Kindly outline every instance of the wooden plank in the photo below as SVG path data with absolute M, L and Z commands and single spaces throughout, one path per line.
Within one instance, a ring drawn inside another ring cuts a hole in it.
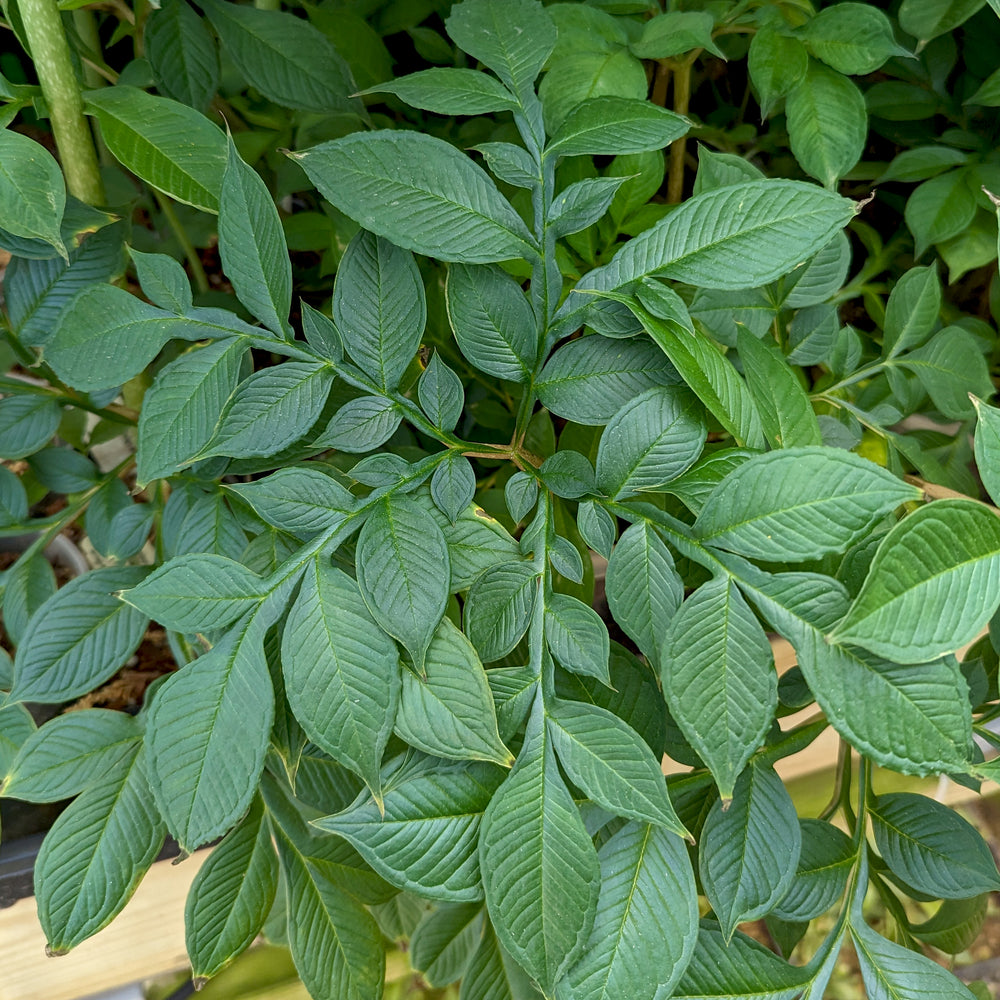
M 154 864 L 123 911 L 109 926 L 62 957 L 46 958 L 45 938 L 38 921 L 35 898 L 25 898 L 0 912 L 0 1000 L 69 1000 L 139 982 L 167 972 L 185 968 L 189 965 L 185 948 L 183 914 L 187 892 L 209 851 L 199 851 L 178 866 L 165 861 Z

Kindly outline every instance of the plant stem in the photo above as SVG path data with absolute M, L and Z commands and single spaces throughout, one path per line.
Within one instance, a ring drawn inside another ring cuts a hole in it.
M 55 0 L 21 0 L 20 7 L 34 64 L 49 112 L 54 136 L 58 148 L 69 194 L 91 205 L 104 205 L 106 198 L 90 130 L 84 115 L 81 92 L 74 70 L 69 47 Z
M 169 198 L 154 191 L 155 198 L 160 208 L 174 232 L 188 261 L 198 291 L 202 294 L 206 294 L 211 290 L 207 276 L 197 251 L 181 222 Z
M 701 50 L 697 49 L 683 59 L 673 63 L 673 109 L 678 115 L 686 116 L 689 109 L 691 90 L 691 72 L 695 58 L 699 55 Z M 671 143 L 667 191 L 667 201 L 671 204 L 679 204 L 682 198 L 684 178 L 684 164 L 686 152 L 686 136 L 682 136 Z

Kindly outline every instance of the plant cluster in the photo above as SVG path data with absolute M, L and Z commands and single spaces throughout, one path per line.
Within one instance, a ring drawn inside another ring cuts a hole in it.
M 956 813 L 923 794 L 874 791 L 873 767 L 976 784 L 1000 777 L 983 753 L 1000 710 L 995 612 L 1000 601 L 1000 522 L 979 491 L 1000 502 L 1000 409 L 991 407 L 995 293 L 998 77 L 981 52 L 1000 24 L 984 3 L 905 0 L 891 15 L 876 4 L 690 3 L 665 12 L 629 0 L 543 6 L 535 0 L 299 4 L 295 13 L 219 0 L 96 11 L 72 1 L 4 0 L 5 23 L 32 57 L 0 59 L 0 245 L 7 253 L 0 421 L 0 533 L 36 536 L 3 575 L 3 625 L 14 656 L 0 660 L 0 795 L 33 803 L 73 799 L 48 833 L 34 870 L 38 912 L 53 954 L 65 953 L 114 919 L 171 835 L 186 853 L 217 841 L 187 900 L 187 941 L 195 978 L 212 977 L 263 932 L 287 946 L 313 997 L 366 1000 L 382 994 L 387 943 L 409 938 L 412 963 L 433 986 L 460 981 L 463 1000 L 823 996 L 843 945 L 853 945 L 870 997 L 969 997 L 970 991 L 922 949 L 958 954 L 977 936 L 1000 876 L 982 836 Z M 166 630 L 177 668 L 151 685 L 137 714 L 83 707 L 36 726 L 25 704 L 65 705 L 103 685 L 134 654 L 152 621 Z M 834 797 L 820 816 L 801 819 L 775 767 L 832 727 L 842 740 Z M 70 525 L 80 524 L 100 566 L 57 589 L 44 548 Z M 812 920 L 833 910 L 832 928 L 813 954 L 795 952 Z M 768 632 L 790 640 L 799 664 L 778 678 Z M 738 928 L 763 918 L 775 946 L 770 951 Z M 608 612 L 594 610 L 596 566 Z M 665 779 L 663 754 L 689 769 Z M 950 269 L 946 294 L 931 249 Z M 939 500 L 930 482 L 967 495 Z

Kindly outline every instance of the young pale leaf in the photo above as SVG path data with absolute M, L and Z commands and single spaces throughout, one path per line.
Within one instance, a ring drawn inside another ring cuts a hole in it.
M 925 505 L 894 526 L 879 546 L 865 582 L 843 621 L 832 632 L 836 642 L 855 644 L 900 663 L 922 663 L 954 650 L 973 639 L 993 613 L 1000 599 L 1000 521 L 986 506 L 963 500 L 944 500 Z
M 160 371 L 144 398 L 139 420 L 138 479 L 141 484 L 171 475 L 185 466 L 212 438 L 226 402 L 236 388 L 246 348 L 238 338 L 231 338 L 210 343 L 199 349 L 183 354 Z
M 305 541 L 346 521 L 357 505 L 356 499 L 335 479 L 317 469 L 306 467 L 283 468 L 262 479 L 247 484 L 232 484 L 229 488 L 250 505 L 256 513 L 268 523 Z
M 838 180 L 859 161 L 867 136 L 867 115 L 864 98 L 856 85 L 844 76 L 813 60 L 809 66 L 803 79 L 793 88 L 786 101 L 786 111 L 791 149 L 799 163 L 807 173 L 820 180 L 832 190 Z
M 977 424 L 975 432 L 974 447 L 977 468 L 987 492 L 996 504 L 1000 495 L 1000 409 L 988 405 L 974 396 L 972 400 L 977 414 Z
M 485 570 L 472 584 L 464 608 L 465 631 L 485 664 L 500 659 L 512 650 L 527 630 L 537 596 L 539 579 L 537 571 L 528 562 L 502 562 Z
M 579 232 L 596 222 L 604 216 L 622 185 L 628 181 L 627 177 L 588 178 L 571 184 L 560 192 L 553 200 L 546 223 L 557 238 Z
M 504 86 L 488 74 L 471 69 L 436 67 L 403 76 L 360 92 L 362 96 L 374 93 L 390 93 L 411 106 L 442 115 L 477 115 L 517 109 L 519 103 Z
M 538 255 L 533 240 L 521 218 L 499 192 L 491 179 L 463 153 L 443 140 L 419 132 L 383 130 L 349 135 L 292 155 L 327 200 L 359 224 L 399 246 L 446 261 L 485 263 Z
M 348 67 L 325 35 L 307 21 L 285 12 L 206 0 L 204 7 L 206 16 L 218 35 L 227 53 L 245 79 L 264 96 L 280 105 L 326 114 L 336 111 L 359 110 L 359 104 L 348 97 L 355 88 Z
M 500 739 L 491 693 L 485 672 L 472 644 L 449 619 L 444 618 L 439 624 L 425 657 L 426 679 L 420 680 L 408 670 L 403 673 L 400 700 L 395 722 L 396 733 L 412 746 L 435 756 L 459 760 L 486 760 L 509 768 L 514 758 Z
M 922 268 L 912 268 L 904 273 L 891 292 L 886 307 L 883 335 L 883 356 L 889 358 L 916 346 L 929 335 L 938 319 L 941 306 L 941 287 L 935 266 Z
M 119 764 L 137 751 L 142 732 L 133 718 L 124 713 L 100 709 L 84 709 L 56 717 L 37 730 L 32 729 L 10 764 L 2 785 L 2 795 L 28 802 L 55 802 L 75 795 L 112 774 Z
M 200 869 L 188 894 L 185 909 L 186 946 L 194 978 L 208 978 L 219 972 L 250 945 L 259 932 L 274 900 L 278 881 L 278 863 L 261 800 L 257 797 L 244 819 L 214 849 Z
M 696 946 L 686 971 L 672 996 L 678 1000 L 714 1000 L 721 997 L 752 997 L 756 1000 L 791 1000 L 800 994 L 811 978 L 808 970 L 790 965 L 752 939 L 738 932 L 730 938 L 715 924 L 706 920 L 700 924 Z
M 606 625 L 592 608 L 574 597 L 564 594 L 555 593 L 546 598 L 545 615 L 545 634 L 550 652 L 565 669 L 584 675 L 595 677 L 603 683 L 610 685 L 608 662 L 610 650 L 610 642 Z
M 134 87 L 118 85 L 87 92 L 86 109 L 100 122 L 102 138 L 118 161 L 147 183 L 178 201 L 209 212 L 217 212 L 227 157 L 226 139 L 221 130 L 198 111 L 164 97 L 154 96 Z
M 279 365 L 259 370 L 240 383 L 226 405 L 217 425 L 215 435 L 197 457 L 201 459 L 221 455 L 236 458 L 245 458 L 275 454 L 309 432 L 321 413 L 334 378 L 332 368 L 322 363 L 289 361 Z
M 698 928 L 697 892 L 688 853 L 677 836 L 656 826 L 629 822 L 600 847 L 601 887 L 594 925 L 582 958 L 555 989 L 556 1000 L 654 1000 L 670 992 L 683 973 L 694 951 Z
M 257 788 L 268 745 L 274 711 L 273 691 L 262 647 L 264 629 L 259 618 L 246 618 L 210 651 L 168 677 L 158 689 L 148 716 L 146 743 L 150 756 L 150 771 L 157 805 L 171 832 L 183 849 L 189 852 L 227 832 L 246 811 Z
M 21 639 L 14 662 L 14 683 L 9 700 L 55 703 L 71 700 L 91 690 L 109 678 L 132 654 L 142 639 L 148 624 L 146 616 L 118 599 L 114 592 L 136 586 L 148 573 L 147 567 L 118 567 L 94 570 L 72 580 L 50 597 L 32 618 Z
M 358 540 L 356 552 L 357 580 L 365 601 L 378 625 L 405 646 L 418 672 L 423 673 L 424 655 L 445 609 L 449 591 L 450 567 L 446 540 L 440 528 L 430 515 L 406 497 L 390 495 L 379 504 L 366 520 Z
M 934 335 L 927 343 L 899 359 L 898 363 L 915 373 L 938 409 L 948 418 L 964 420 L 972 416 L 973 410 L 969 398 L 969 393 L 982 397 L 992 395 L 993 388 L 987 365 L 976 339 L 962 327 L 950 326 Z
M 380 1000 L 385 976 L 385 955 L 383 939 L 374 918 L 356 898 L 329 878 L 319 862 L 303 855 L 280 828 L 275 837 L 287 898 L 287 928 L 288 942 L 296 969 L 313 1000 Z
M 726 476 L 708 498 L 695 523 L 695 534 L 708 544 L 754 558 L 775 561 L 799 561 L 846 549 L 880 518 L 902 503 L 919 499 L 920 492 L 873 463 L 848 452 L 826 448 L 792 448 L 753 457 Z
M 476 488 L 476 478 L 472 464 L 467 458 L 457 453 L 453 453 L 436 468 L 430 483 L 431 494 L 437 508 L 445 514 L 451 524 L 455 524 L 458 518 L 472 503 Z
M 446 291 L 449 320 L 458 345 L 468 360 L 482 371 L 508 381 L 523 382 L 533 370 L 536 352 L 536 322 L 532 307 L 516 281 L 499 268 L 454 263 L 448 270 Z
M 615 715 L 597 706 L 566 701 L 556 703 L 547 712 L 547 732 L 559 761 L 571 781 L 594 802 L 615 815 L 658 825 L 680 837 L 689 835 L 671 805 L 660 765 L 640 736 Z
M 877 796 L 869 808 L 876 845 L 890 870 L 910 886 L 935 898 L 963 899 L 1000 888 L 1000 874 L 988 846 L 978 831 L 955 811 L 926 796 L 900 792 Z
M 923 955 L 890 941 L 878 934 L 861 919 L 850 924 L 857 956 L 867 994 L 873 1000 L 973 1000 L 974 994 L 959 980 L 945 968 Z
M 352 240 L 344 254 L 334 287 L 333 318 L 350 357 L 385 390 L 395 389 L 419 346 L 426 320 L 426 305 L 423 283 L 412 255 L 373 233 L 362 230 Z
M 737 334 L 737 345 L 746 380 L 757 409 L 765 435 L 772 446 L 778 448 L 821 445 L 822 441 L 819 425 L 808 396 L 795 374 L 776 345 L 758 338 L 741 325 Z
M 456 981 L 462 976 L 478 945 L 483 921 L 483 908 L 481 903 L 461 903 L 441 906 L 425 916 L 413 934 L 410 943 L 410 960 L 413 968 L 419 970 L 423 978 L 431 987 L 442 988 Z
M 61 233 L 61 225 L 66 202 L 65 183 L 58 165 L 50 153 L 37 142 L 18 132 L 3 128 L 0 133 L 0 216 L 5 230 L 16 236 L 31 239 L 39 239 L 50 245 L 68 262 L 69 258 Z
M 687 739 L 712 772 L 724 801 L 731 798 L 738 778 L 771 725 L 777 706 L 777 677 L 769 644 L 761 626 L 729 578 L 719 577 L 702 585 L 681 607 L 667 630 L 660 657 L 664 695 L 672 714 Z
M 165 95 L 200 111 L 205 109 L 218 89 L 219 73 L 219 61 L 214 39 L 208 26 L 184 0 L 164 0 L 159 8 L 153 10 L 144 27 L 144 53 L 151 65 L 158 90 Z
M 536 387 L 540 402 L 554 414 L 584 425 L 600 425 L 608 423 L 619 410 L 636 396 L 653 387 L 676 385 L 678 378 L 675 369 L 656 345 L 644 339 L 615 340 L 600 336 L 587 336 L 563 345 L 550 358 L 541 371 Z
M 737 924 L 758 918 L 768 913 L 787 891 L 796 870 L 801 846 L 801 835 L 795 808 L 781 780 L 770 766 L 749 765 L 737 779 L 730 807 L 724 811 L 721 800 L 714 804 L 705 823 L 699 845 L 699 869 L 705 891 L 721 924 L 726 940 L 730 940 Z
M 166 830 L 153 805 L 145 752 L 138 752 L 127 767 L 111 774 L 82 794 L 58 818 L 46 836 L 35 863 L 34 875 L 38 914 L 51 953 L 62 955 L 107 925 L 125 906 L 162 846 Z
M 228 156 L 221 189 L 219 209 L 219 248 L 223 269 L 241 303 L 277 335 L 288 337 L 292 331 L 287 321 L 291 303 L 291 266 L 281 221 L 267 186 L 255 170 L 242 160 L 230 136 L 228 140 Z
M 480 842 L 480 861 L 490 918 L 501 943 L 550 996 L 561 975 L 580 958 L 594 924 L 601 874 L 596 852 L 577 809 L 560 776 L 553 750 L 546 735 L 541 700 L 537 698 L 524 743 L 513 771 L 492 798 L 483 818 Z
M 419 379 L 417 387 L 419 401 L 424 412 L 437 428 L 447 431 L 453 430 L 462 414 L 464 403 L 464 390 L 460 379 L 441 359 L 436 351 Z
M 795 922 L 808 921 L 830 909 L 843 894 L 856 858 L 856 850 L 849 837 L 830 823 L 814 819 L 799 820 L 801 835 L 801 849 L 795 876 L 788 890 L 771 912 L 780 919 Z
M 657 489 L 687 470 L 700 456 L 707 434 L 707 429 L 690 396 L 682 390 L 672 387 L 656 387 L 641 394 L 618 411 L 606 427 L 601 437 L 596 464 L 597 482 L 608 495 L 620 501 L 641 492 Z
M 346 838 L 377 872 L 394 885 L 427 898 L 455 902 L 480 900 L 483 895 L 479 863 L 478 840 L 483 812 L 506 772 L 490 764 L 460 764 L 418 757 L 384 777 L 384 816 L 370 797 L 364 794 L 344 812 L 313 821 L 317 828 Z
M 555 24 L 541 5 L 530 0 L 509 0 L 501 4 L 486 0 L 466 0 L 453 7 L 446 21 L 447 33 L 459 47 L 492 70 L 520 97 L 528 91 L 556 43 L 557 35 Z
M 609 96 L 598 96 L 581 102 L 567 116 L 545 149 L 545 156 L 616 155 L 661 149 L 685 134 L 690 127 L 690 122 L 682 116 L 646 101 Z
M 354 581 L 321 558 L 311 562 L 282 632 L 282 658 L 287 695 L 291 709 L 312 741 L 361 776 L 377 798 L 381 795 L 379 772 L 382 755 L 392 729 L 400 688 L 398 653 L 394 643 L 373 621 Z

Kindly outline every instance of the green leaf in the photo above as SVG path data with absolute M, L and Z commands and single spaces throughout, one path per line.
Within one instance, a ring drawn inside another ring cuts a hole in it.
M 974 449 L 977 468 L 986 490 L 995 503 L 1000 495 L 1000 409 L 988 405 L 974 397 L 972 401 L 977 414 L 977 424 L 975 432 Z M 2 403 L 0 403 L 0 412 L 2 412 Z
M 921 268 L 912 268 L 904 273 L 891 292 L 886 307 L 883 335 L 883 356 L 891 358 L 919 344 L 933 329 L 937 321 L 941 306 L 941 288 L 936 266 Z
M 859 965 L 867 994 L 871 1000 L 972 1000 L 973 995 L 967 987 L 942 966 L 921 954 L 887 940 L 859 919 L 851 922 L 851 930 Z
M 153 9 L 144 26 L 144 55 L 150 62 L 158 90 L 165 95 L 200 111 L 205 109 L 218 89 L 219 75 L 219 61 L 214 39 L 207 25 L 184 0 L 163 0 L 159 9 Z
M 841 74 L 859 76 L 871 73 L 880 68 L 890 57 L 911 54 L 896 43 L 891 22 L 884 12 L 866 4 L 851 2 L 820 10 L 806 25 L 805 39 L 813 54 Z
M 567 116 L 582 101 L 599 96 L 606 96 L 641 101 L 647 97 L 648 85 L 643 64 L 624 47 L 615 46 L 611 51 L 571 51 L 550 60 L 548 71 L 540 84 L 539 93 L 543 106 L 545 131 L 553 135 Z
M 738 923 L 756 919 L 768 913 L 787 891 L 796 870 L 801 846 L 801 836 L 795 808 L 781 780 L 771 767 L 751 764 L 737 779 L 731 805 L 725 810 L 721 800 L 716 801 L 708 815 L 699 843 L 699 867 L 702 884 L 728 942 Z
M 497 178 L 516 187 L 531 189 L 540 182 L 540 168 L 537 162 L 523 147 L 506 142 L 486 142 L 470 147 L 483 155 L 489 168 Z
M 484 663 L 495 661 L 510 653 L 527 630 L 537 596 L 539 581 L 538 571 L 528 562 L 508 561 L 487 568 L 472 584 L 464 608 L 464 620 L 465 630 Z
M 642 339 L 615 340 L 599 336 L 587 336 L 563 345 L 548 359 L 535 385 L 539 399 L 551 412 L 574 422 L 589 425 L 607 424 L 621 408 L 639 394 L 655 386 L 676 385 L 677 377 L 671 364 L 654 344 Z
M 21 638 L 14 664 L 14 684 L 9 700 L 57 703 L 70 700 L 88 692 L 109 678 L 135 652 L 149 623 L 145 616 L 116 597 L 115 592 L 138 584 L 148 572 L 147 567 L 118 567 L 94 570 L 72 580 L 50 597 L 31 619 Z
M 454 452 L 436 468 L 430 483 L 431 494 L 437 507 L 447 516 L 450 522 L 454 524 L 463 511 L 472 503 L 476 488 L 476 478 L 471 462 L 462 455 Z
M 460 1000 L 540 1000 L 541 996 L 532 984 L 527 974 L 500 945 L 491 924 L 488 920 L 484 922 L 482 937 L 476 951 L 473 955 L 463 977 L 460 992 Z
M 201 459 L 219 455 L 240 458 L 273 455 L 307 434 L 321 414 L 334 379 L 333 369 L 323 363 L 289 361 L 253 373 L 239 384 L 227 403 L 217 424 L 215 435 L 197 457 Z
M 348 97 L 355 89 L 348 68 L 335 48 L 321 32 L 306 21 L 285 12 L 206 0 L 203 6 L 206 15 L 235 66 L 252 87 L 277 104 L 327 114 L 335 111 L 356 110 L 359 104 Z
M 741 326 L 737 334 L 737 345 L 745 376 L 768 442 L 775 448 L 821 445 L 822 441 L 819 425 L 808 396 L 795 374 L 776 345 L 768 340 L 762 341 Z
M 4 629 L 12 643 L 19 645 L 33 615 L 56 590 L 56 583 L 53 569 L 43 554 L 39 553 L 32 557 L 19 559 L 4 575 L 3 604 L 2 608 Z M 9 688 L 11 684 L 2 685 Z
M 567 116 L 545 149 L 545 156 L 615 155 L 661 149 L 686 133 L 691 124 L 685 118 L 649 102 L 609 96 L 591 98 L 580 103 Z
M 839 179 L 854 167 L 860 158 L 867 138 L 868 124 L 864 96 L 851 80 L 819 63 L 811 62 L 804 77 L 791 91 L 786 102 L 787 123 L 792 152 L 804 170 L 821 181 L 832 190 Z
M 808 52 L 802 42 L 797 38 L 782 34 L 764 25 L 752 36 L 748 54 L 748 68 L 751 81 L 756 89 L 761 111 L 761 120 L 766 119 L 778 100 L 787 96 L 804 78 L 809 66 Z
M 6 460 L 23 458 L 37 451 L 50 441 L 57 429 L 62 416 L 62 408 L 56 401 L 40 395 L 6 395 L 0 402 L 0 458 Z
M 527 0 L 513 0 L 500 4 L 485 0 L 466 0 L 453 7 L 445 23 L 449 35 L 459 47 L 492 70 L 520 97 L 528 91 L 556 43 L 557 31 L 549 15 L 538 3 Z
M 922 663 L 954 650 L 972 640 L 989 619 L 1000 600 L 1000 521 L 986 506 L 963 500 L 944 500 L 925 505 L 893 527 L 880 544 L 862 589 L 831 637 L 836 641 L 860 645 L 879 655 L 904 663 Z
M 880 853 L 892 872 L 914 888 L 936 898 L 963 899 L 1000 888 L 1000 874 L 988 846 L 978 831 L 955 811 L 927 796 L 901 792 L 877 796 L 869 808 L 875 841 Z
M 770 647 L 762 627 L 728 577 L 718 577 L 699 587 L 682 605 L 667 629 L 660 658 L 664 695 L 673 716 L 688 741 L 711 770 L 724 801 L 732 797 L 735 783 L 772 724 L 777 706 L 777 679 Z
M 288 941 L 295 967 L 313 1000 L 381 1000 L 385 975 L 385 955 L 382 937 L 374 918 L 357 899 L 327 877 L 320 863 L 302 855 L 282 830 L 277 829 L 275 839 L 287 894 Z
M 516 524 L 522 522 L 534 508 L 538 498 L 539 490 L 537 479 L 525 472 L 515 472 L 504 486 L 504 496 L 506 505 L 512 519 Z
M 488 74 L 471 69 L 437 67 L 406 75 L 361 91 L 361 95 L 376 93 L 390 93 L 411 106 L 442 115 L 477 115 L 516 109 L 519 104 L 504 86 Z
M 536 321 L 531 305 L 516 281 L 499 268 L 456 263 L 449 267 L 446 288 L 448 316 L 458 346 L 469 361 L 483 372 L 511 382 L 524 382 L 534 367 L 536 349 Z
M 629 177 L 601 177 L 587 179 L 571 184 L 562 190 L 553 200 L 546 224 L 557 238 L 579 232 L 601 219 L 610 207 L 622 185 L 629 181 Z
M 554 754 L 545 732 L 541 701 L 537 698 L 522 750 L 512 772 L 491 800 L 483 818 L 480 842 L 480 860 L 489 913 L 499 940 L 548 995 L 560 977 L 581 957 L 594 922 L 601 879 L 597 854 L 576 807 L 559 774 Z
M 608 671 L 608 660 L 610 649 L 607 628 L 596 612 L 592 608 L 575 598 L 564 594 L 555 593 L 545 598 L 545 636 L 551 653 L 564 668 L 584 675 L 593 676 L 610 685 Z
M 962 168 L 949 171 L 920 184 L 908 198 L 904 212 L 905 220 L 914 238 L 916 256 L 920 256 L 930 245 L 944 241 L 961 233 L 972 221 L 976 211 L 976 200 L 968 181 L 968 172 Z
M 625 997 L 635 1000 L 650 1000 L 670 992 L 685 970 L 694 950 L 698 927 L 697 893 L 687 852 L 677 836 L 658 827 L 629 822 L 600 847 L 601 887 L 594 925 L 583 956 L 556 988 L 556 1000 L 610 1000 Z
M 191 962 L 193 978 L 211 977 L 220 971 L 247 948 L 257 936 L 274 900 L 278 879 L 278 863 L 261 800 L 256 797 L 247 815 L 213 850 L 199 871 L 188 894 L 185 910 L 186 948 Z
M 576 499 L 586 494 L 596 492 L 595 476 L 593 468 L 589 460 L 577 451 L 569 449 L 558 451 L 547 458 L 539 469 L 542 481 L 547 488 L 557 496 L 569 499 Z
M 344 355 L 343 338 L 331 319 L 300 299 L 303 333 L 306 340 L 312 348 L 327 358 L 335 362 L 341 361 Z
M 214 435 L 217 422 L 229 397 L 236 389 L 246 348 L 239 339 L 232 338 L 208 344 L 201 348 L 183 354 L 161 370 L 144 397 L 139 419 L 138 480 L 142 484 L 171 475 L 187 465 Z
M 971 97 L 965 99 L 964 104 L 975 104 L 992 107 L 1000 106 L 1000 71 L 993 71 Z
M 18 704 L 8 704 L 0 709 L 0 773 L 9 775 L 20 748 L 36 731 L 34 720 L 25 706 Z M 6 794 L 4 785 L 0 782 L 0 793 Z
M 980 934 L 987 915 L 989 895 L 985 893 L 966 900 L 945 900 L 929 920 L 917 925 L 911 925 L 910 930 L 920 941 L 952 955 L 957 955 L 971 947 Z
M 461 978 L 477 946 L 481 931 L 483 907 L 481 903 L 444 904 L 425 916 L 413 934 L 410 943 L 410 960 L 413 968 L 420 971 L 422 977 L 431 987 L 442 988 Z
M 21 523 L 28 519 L 29 509 L 28 497 L 24 486 L 20 478 L 5 467 L 0 467 L 0 526 L 7 527 Z
M 245 484 L 235 483 L 228 487 L 250 505 L 257 514 L 269 524 L 302 540 L 306 541 L 345 522 L 357 506 L 357 500 L 336 480 L 315 468 L 303 467 L 282 468 L 264 478 Z
M 894 158 L 878 180 L 882 183 L 892 180 L 912 182 L 924 180 L 941 173 L 951 167 L 965 164 L 969 158 L 967 153 L 948 146 L 920 146 L 902 151 Z
M 142 732 L 133 718 L 125 713 L 95 708 L 79 710 L 56 717 L 31 734 L 22 745 L 6 773 L 1 794 L 28 802 L 56 802 L 75 795 L 115 774 L 119 764 L 136 753 Z
M 788 890 L 771 912 L 775 916 L 786 921 L 808 921 L 830 909 L 843 895 L 852 868 L 856 860 L 856 850 L 849 837 L 831 823 L 815 819 L 804 819 L 799 821 L 801 836 L 801 850 L 795 875 Z
M 708 544 L 768 561 L 799 561 L 846 549 L 881 517 L 903 503 L 919 499 L 919 491 L 873 463 L 843 450 L 813 447 L 793 448 L 752 457 L 726 476 L 708 498 L 695 523 L 695 534 Z
M 384 816 L 369 795 L 362 795 L 345 811 L 313 821 L 316 828 L 345 837 L 380 875 L 396 886 L 431 899 L 458 902 L 482 899 L 478 845 L 482 814 L 506 772 L 488 763 L 458 764 L 416 756 L 389 766 L 383 780 Z
M 129 254 L 132 259 L 144 295 L 155 305 L 163 309 L 182 315 L 193 309 L 193 301 L 190 282 L 184 269 L 178 261 L 164 253 L 143 253 L 129 246 Z
M 788 272 L 828 244 L 833 236 L 856 212 L 854 203 L 804 182 L 771 179 L 718 188 L 689 199 L 655 225 L 627 243 L 609 263 L 590 272 L 580 281 L 555 315 L 567 333 L 584 322 L 579 313 L 591 305 L 591 296 L 580 294 L 587 290 L 608 291 L 626 290 L 645 277 L 659 275 L 705 288 L 740 289 L 759 287 Z M 769 248 L 766 255 L 759 252 L 761 245 Z
M 443 140 L 422 133 L 384 130 L 367 133 L 355 133 L 292 155 L 327 200 L 359 224 L 399 246 L 446 261 L 486 263 L 507 259 L 536 256 L 534 241 L 512 206 L 502 197 L 491 179 L 463 153 Z
M 450 572 L 447 544 L 443 533 L 435 521 L 409 498 L 390 495 L 377 505 L 365 522 L 357 542 L 356 561 L 358 585 L 372 616 L 382 629 L 402 643 L 409 653 L 417 671 L 422 674 L 425 654 L 447 604 Z
M 418 380 L 417 390 L 421 407 L 436 428 L 447 431 L 453 430 L 462 414 L 464 407 L 464 389 L 460 379 L 441 359 L 436 350 L 430 361 Z
M 361 776 L 377 798 L 380 794 L 379 773 L 382 755 L 392 730 L 400 688 L 399 660 L 395 645 L 374 622 L 354 581 L 320 557 L 311 562 L 282 632 L 282 656 L 287 698 L 294 714 L 312 741 Z
M 421 680 L 409 671 L 403 672 L 400 700 L 395 722 L 396 733 L 410 745 L 435 756 L 459 760 L 485 760 L 509 767 L 513 762 L 513 757 L 500 738 L 491 694 L 485 671 L 472 644 L 449 619 L 444 618 L 439 624 L 425 657 L 426 679 Z
M 313 441 L 312 448 L 316 450 L 333 449 L 348 453 L 364 453 L 377 449 L 391 437 L 399 426 L 402 417 L 393 401 L 383 396 L 367 395 L 350 400 L 338 409 L 325 428 Z
M 922 42 L 926 42 L 957 27 L 984 6 L 985 0 L 903 0 L 898 13 L 901 28 Z
M 122 599 L 162 625 L 180 632 L 205 632 L 228 625 L 260 603 L 266 592 L 263 580 L 243 565 L 225 557 L 209 553 L 195 553 L 169 560 L 136 586 L 120 594 Z
M 426 320 L 426 307 L 423 283 L 412 254 L 363 229 L 352 240 L 345 252 L 339 268 L 333 296 L 333 318 L 350 357 L 385 390 L 395 389 L 419 346 Z
M 35 890 L 39 918 L 51 952 L 62 955 L 107 925 L 123 908 L 162 847 L 165 830 L 153 804 L 145 752 L 138 752 L 127 767 L 88 789 L 60 815 L 49 831 L 35 862 Z
M 287 320 L 291 304 L 291 265 L 280 218 L 267 187 L 256 171 L 242 160 L 230 136 L 228 140 L 228 154 L 219 203 L 219 248 L 223 269 L 241 303 L 277 335 L 289 337 L 291 330 Z
M 226 162 L 226 139 L 221 130 L 198 111 L 164 97 L 153 96 L 131 86 L 117 85 L 87 92 L 86 110 L 98 119 L 103 140 L 120 163 L 150 185 L 178 201 L 209 212 L 217 212 Z
M 988 368 L 975 337 L 962 327 L 950 326 L 935 334 L 924 346 L 911 351 L 897 362 L 916 374 L 937 408 L 948 418 L 964 420 L 972 416 L 973 410 L 969 397 L 970 393 L 983 397 L 992 395 L 993 387 Z
M 601 506 L 595 501 L 584 501 L 578 506 L 577 527 L 585 543 L 605 558 L 611 559 L 616 536 L 617 528 L 614 518 Z M 626 618 L 630 617 L 627 611 L 622 611 Z M 622 601 L 621 605 L 623 609 L 627 598 Z M 613 613 L 618 617 L 618 612 L 612 608 Z M 628 634 L 638 643 L 637 638 Z
M 619 501 L 644 491 L 656 490 L 685 471 L 696 461 L 704 445 L 707 433 L 705 425 L 687 393 L 675 388 L 657 387 L 643 393 L 625 405 L 607 425 L 601 437 L 596 464 L 597 482 L 608 495 Z
M 247 810 L 258 785 L 268 745 L 274 711 L 273 691 L 263 649 L 263 624 L 260 617 L 246 617 L 212 649 L 167 678 L 158 689 L 149 712 L 146 736 L 152 782 L 157 805 L 176 841 L 188 852 L 226 833 Z
M 68 262 L 68 254 L 61 233 L 61 225 L 66 203 L 65 183 L 57 162 L 43 146 L 20 133 L 5 128 L 0 131 L 0 214 L 5 230 L 19 237 L 42 240 L 53 247 Z
M 670 802 L 660 764 L 640 736 L 617 716 L 595 705 L 584 705 L 570 700 L 551 705 L 547 712 L 547 731 L 559 762 L 572 782 L 593 802 L 615 815 L 658 825 L 680 837 L 688 835 Z
M 696 946 L 686 971 L 673 994 L 674 1000 L 717 1000 L 721 998 L 752 997 L 756 1000 L 794 1000 L 809 982 L 810 974 L 807 970 L 789 965 L 759 943 L 739 932 L 729 938 L 712 922 L 703 919 L 700 925 Z
M 726 58 L 722 50 L 714 43 L 712 36 L 715 20 L 712 14 L 706 11 L 670 11 L 664 14 L 659 14 L 646 21 L 638 38 L 631 46 L 632 52 L 643 59 L 666 59 L 697 49 L 705 49 L 721 59 Z

